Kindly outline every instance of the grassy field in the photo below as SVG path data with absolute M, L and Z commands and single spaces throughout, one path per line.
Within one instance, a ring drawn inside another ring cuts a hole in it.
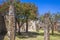
M 35 32 L 23 33 L 21 35 L 17 35 L 16 38 L 16 40 L 44 40 L 44 32 L 45 31 L 41 30 L 37 33 L 38 32 Z M 51 36 L 51 31 L 50 34 L 50 40 L 60 40 L 60 33 L 55 31 L 53 36 L 52 34 Z M 4 39 L 4 40 L 8 40 L 7 35 Z

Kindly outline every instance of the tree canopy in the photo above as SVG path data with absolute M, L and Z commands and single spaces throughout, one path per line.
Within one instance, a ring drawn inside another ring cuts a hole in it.
M 20 18 L 24 19 L 25 16 L 25 18 L 28 17 L 30 19 L 36 19 L 37 15 L 37 6 L 33 5 L 35 4 L 29 3 L 21 3 L 18 1 L 17 0 L 14 4 L 15 9 L 15 13 L 18 19 L 19 18 L 22 19 Z M 1 6 L 0 4 L 0 12 L 4 13 L 8 11 L 9 11 L 9 1 L 6 1 L 8 2 L 4 2 Z

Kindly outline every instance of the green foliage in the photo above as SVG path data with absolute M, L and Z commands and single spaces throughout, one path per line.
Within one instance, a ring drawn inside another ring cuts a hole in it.
M 55 20 L 60 20 L 60 13 L 58 11 L 57 14 L 55 16 Z
M 15 5 L 15 10 L 16 8 L 15 12 L 16 10 L 16 15 L 19 15 L 20 19 L 26 19 L 28 16 L 28 19 L 35 19 L 37 16 L 37 7 L 33 4 L 28 3 L 24 3 L 16 2 Z
M 36 19 L 37 15 L 37 8 L 34 4 L 30 3 L 20 3 L 19 0 L 17 0 L 19 1 L 15 0 L 14 5 L 15 9 L 15 13 L 16 17 L 18 20 L 25 19 L 28 17 L 28 19 Z M 4 3 L 0 6 L 0 12 L 6 13 L 5 12 L 9 11 L 9 8 L 10 2 L 8 1 Z
M 8 11 L 9 5 L 9 4 L 5 2 L 6 3 L 3 3 L 0 7 L 0 12 L 3 13 L 7 11 Z

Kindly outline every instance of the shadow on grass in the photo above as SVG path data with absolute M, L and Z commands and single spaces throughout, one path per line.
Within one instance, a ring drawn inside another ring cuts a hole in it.
M 59 34 L 57 33 L 52 34 L 54 35 L 50 34 L 51 35 L 55 37 L 58 37 L 56 36 L 60 37 L 60 32 Z
M 17 35 L 19 34 L 15 35 L 19 38 L 36 38 L 38 36 L 44 36 L 44 33 L 43 33 L 31 32 L 25 33 L 27 32 L 21 32 L 21 35 Z M 56 37 L 54 36 L 59 37 L 60 37 L 60 33 L 58 34 L 59 33 L 54 33 L 54 35 L 53 35 L 50 33 L 51 36 Z
M 25 33 L 27 32 L 21 32 L 21 35 L 16 34 L 17 37 L 20 38 L 34 38 L 38 36 L 43 36 L 45 34 L 43 33 L 31 32 Z

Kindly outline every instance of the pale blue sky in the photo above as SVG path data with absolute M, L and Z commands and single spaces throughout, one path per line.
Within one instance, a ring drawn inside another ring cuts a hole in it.
M 38 8 L 39 14 L 44 14 L 44 13 L 49 11 L 53 14 L 56 12 L 60 12 L 60 0 L 21 0 L 21 2 L 30 2 L 36 4 L 36 5 Z

